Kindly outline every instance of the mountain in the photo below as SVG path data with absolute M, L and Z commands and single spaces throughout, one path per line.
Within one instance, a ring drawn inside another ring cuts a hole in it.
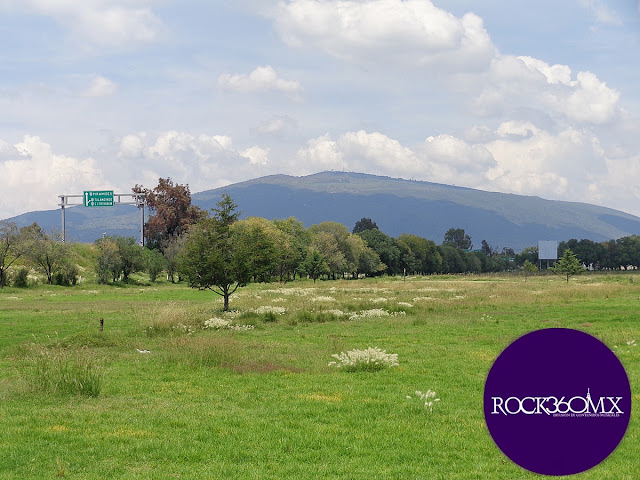
M 510 247 L 517 250 L 537 244 L 538 240 L 567 240 L 572 238 L 602 241 L 640 233 L 640 218 L 623 212 L 590 204 L 548 200 L 537 197 L 483 191 L 461 187 L 357 173 L 337 172 L 324 172 L 302 177 L 272 175 L 193 194 L 192 202 L 207 210 L 215 206 L 222 192 L 227 192 L 238 205 L 243 217 L 258 216 L 270 219 L 296 217 L 307 226 L 325 221 L 335 221 L 352 228 L 361 217 L 368 217 L 375 221 L 381 230 L 394 237 L 404 233 L 412 233 L 441 243 L 448 228 L 463 228 L 471 236 L 476 249 L 484 239 L 494 248 Z M 80 206 L 66 209 L 67 238 L 90 243 L 104 234 L 139 236 L 140 212 L 134 207 L 85 208 Z M 11 219 L 22 226 L 35 222 L 46 229 L 61 227 L 61 210 L 28 213 Z

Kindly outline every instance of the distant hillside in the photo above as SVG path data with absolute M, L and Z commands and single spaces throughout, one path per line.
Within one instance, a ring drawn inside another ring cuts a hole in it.
M 583 203 L 552 201 L 536 197 L 490 192 L 419 181 L 413 181 L 356 173 L 325 172 L 302 177 L 279 175 L 269 176 L 193 194 L 193 202 L 206 210 L 214 207 L 223 191 L 229 193 L 238 205 L 243 217 L 258 216 L 270 219 L 296 217 L 307 226 L 324 221 L 335 221 L 352 228 L 361 217 L 370 217 L 387 234 L 397 236 L 403 233 L 413 233 L 441 243 L 445 233 L 450 227 L 463 228 L 471 236 L 475 247 L 479 247 L 483 239 L 496 248 L 511 247 L 517 250 L 537 244 L 538 240 L 566 240 L 573 238 L 600 241 L 640 233 L 640 218 L 620 211 Z M 90 208 L 76 207 L 67 210 L 67 235 L 79 241 L 93 241 L 104 233 L 139 236 L 139 211 L 135 208 Z M 21 215 L 13 219 L 21 225 L 36 221 L 45 228 L 60 226 L 60 210 Z

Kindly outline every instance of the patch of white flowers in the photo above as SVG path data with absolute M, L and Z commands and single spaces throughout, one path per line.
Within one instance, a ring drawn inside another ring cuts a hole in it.
M 430 301 L 435 299 L 433 297 L 425 296 L 423 297 L 414 297 L 412 300 L 415 302 L 426 301 Z
M 193 326 L 180 323 L 176 324 L 178 325 L 172 326 L 172 330 L 178 332 L 189 335 L 192 335 L 197 330 Z
M 204 322 L 203 329 L 213 329 L 218 330 L 227 329 L 239 331 L 244 331 L 256 328 L 252 325 L 247 325 L 233 324 L 231 320 L 214 317 L 209 319 Z
M 398 305 L 410 308 L 414 306 L 413 304 L 406 302 L 398 302 Z
M 372 303 L 385 303 L 389 300 L 387 298 L 381 297 L 376 297 L 378 298 L 373 298 L 369 301 Z
M 285 307 L 276 306 L 268 305 L 264 305 L 266 306 L 261 306 L 254 309 L 254 312 L 258 314 L 262 314 L 271 313 L 275 314 L 280 315 L 284 314 L 286 311 Z
M 434 404 L 440 400 L 437 396 L 436 392 L 429 389 L 427 392 L 415 391 L 415 396 L 416 394 L 417 399 L 424 403 L 424 408 L 432 412 Z M 405 397 L 409 400 L 413 400 L 411 396 Z
M 316 296 L 311 299 L 311 301 L 316 302 L 333 302 L 337 300 L 334 297 L 330 296 Z
M 350 320 L 353 320 L 361 318 L 370 318 L 385 317 L 390 316 L 389 312 L 383 309 L 369 309 L 371 310 L 366 310 L 350 315 Z
M 389 354 L 377 347 L 370 347 L 364 350 L 357 349 L 332 355 L 335 361 L 330 361 L 328 365 L 337 367 L 347 371 L 376 371 L 391 367 L 398 366 L 398 354 Z

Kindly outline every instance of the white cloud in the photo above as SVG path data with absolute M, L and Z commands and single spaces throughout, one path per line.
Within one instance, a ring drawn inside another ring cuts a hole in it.
M 384 64 L 399 61 L 415 65 L 438 65 L 444 68 L 466 71 L 485 67 L 495 53 L 495 49 L 484 27 L 482 19 L 473 13 L 469 13 L 460 18 L 435 6 L 428 0 L 371 0 L 367 1 L 341 0 L 293 0 L 280 3 L 273 19 L 284 42 L 293 47 L 310 47 L 320 49 L 331 55 L 348 61 Z
M 164 27 L 162 22 L 153 12 L 150 7 L 150 0 L 117 0 L 110 2 L 102 0 L 84 0 L 80 2 L 72 0 L 6 0 L 3 7 L 10 11 L 17 11 L 50 17 L 65 28 L 77 39 L 99 47 L 118 48 L 128 48 L 133 45 L 153 42 L 157 40 Z
M 240 151 L 241 156 L 249 159 L 252 165 L 257 165 L 266 166 L 269 162 L 268 153 L 269 155 L 269 149 L 262 148 L 257 146 L 253 146 L 241 152 Z
M 600 23 L 618 26 L 622 25 L 623 23 L 619 15 L 613 10 L 602 0 L 579 0 L 579 4 L 583 7 L 590 10 L 594 16 L 595 20 Z
M 49 145 L 36 136 L 25 136 L 22 142 L 12 145 L 0 141 L 0 176 L 3 180 L 3 194 L 0 203 L 0 219 L 23 212 L 53 208 L 59 203 L 58 195 L 80 193 L 89 185 L 99 188 L 112 187 L 105 180 L 97 162 L 91 157 L 80 159 L 54 153 Z
M 313 173 L 316 171 L 330 170 L 335 169 L 340 170 L 345 168 L 346 164 L 343 160 L 343 155 L 338 146 L 337 142 L 333 141 L 328 133 L 316 138 L 307 141 L 307 145 L 299 150 L 297 156 L 300 161 L 296 165 L 296 170 L 300 173 Z
M 485 144 L 486 149 L 490 151 L 498 164 L 486 174 L 490 185 L 501 191 L 530 195 L 537 195 L 549 198 L 581 198 L 585 200 L 589 197 L 588 191 L 589 185 L 596 183 L 607 176 L 608 169 L 606 155 L 597 138 L 587 132 L 569 128 L 556 134 L 551 133 L 534 126 L 529 122 L 510 121 L 501 125 L 496 132 L 500 138 Z
M 103 97 L 113 95 L 117 91 L 118 87 L 115 83 L 108 79 L 102 76 L 95 76 L 92 80 L 88 88 L 83 92 L 82 91 L 82 96 L 89 97 Z
M 306 147 L 299 150 L 298 155 L 300 173 L 310 173 L 330 169 L 342 169 L 425 180 L 444 183 L 448 182 L 469 186 L 477 186 L 485 181 L 485 173 L 496 165 L 489 151 L 481 145 L 472 145 L 449 135 L 430 137 L 421 145 L 411 148 L 403 145 L 398 141 L 378 132 L 369 133 L 362 130 L 357 132 L 347 132 L 341 135 L 335 141 L 327 134 L 309 141 Z
M 240 151 L 234 147 L 232 138 L 225 135 L 213 135 L 201 134 L 196 136 L 186 132 L 170 131 L 152 137 L 144 133 L 127 135 L 120 141 L 118 157 L 127 163 L 124 170 L 131 179 L 129 183 L 142 183 L 148 185 L 154 184 L 158 178 L 168 176 L 180 183 L 188 183 L 193 191 L 197 191 L 214 188 L 231 182 L 243 180 L 264 174 L 269 163 L 269 149 L 254 145 Z
M 283 134 L 287 131 L 296 127 L 296 122 L 291 118 L 287 116 L 280 116 L 263 122 L 256 128 L 257 132 L 264 135 L 270 135 L 279 136 Z
M 498 56 L 493 61 L 485 82 L 484 90 L 475 100 L 476 113 L 487 115 L 509 113 L 507 109 L 515 110 L 520 107 L 553 112 L 573 122 L 597 125 L 612 122 L 620 112 L 619 102 L 621 93 L 609 87 L 591 72 L 578 72 L 574 79 L 570 68 L 565 65 L 550 65 L 538 59 L 528 57 Z
M 285 80 L 279 77 L 273 67 L 267 65 L 258 67 L 249 74 L 221 74 L 218 79 L 218 85 L 222 88 L 243 93 L 266 92 L 278 92 L 287 94 L 293 96 L 298 96 L 303 91 L 299 81 Z

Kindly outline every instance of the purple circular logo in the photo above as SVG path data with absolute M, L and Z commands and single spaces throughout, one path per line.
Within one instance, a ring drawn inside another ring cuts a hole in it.
M 521 337 L 508 346 L 495 361 L 486 380 L 484 395 L 484 414 L 489 431 L 498 447 L 515 463 L 532 472 L 549 475 L 571 475 L 590 469 L 605 459 L 617 446 L 626 432 L 631 412 L 631 389 L 625 370 L 615 354 L 603 343 L 591 335 L 575 330 L 560 328 L 551 328 L 532 332 Z

